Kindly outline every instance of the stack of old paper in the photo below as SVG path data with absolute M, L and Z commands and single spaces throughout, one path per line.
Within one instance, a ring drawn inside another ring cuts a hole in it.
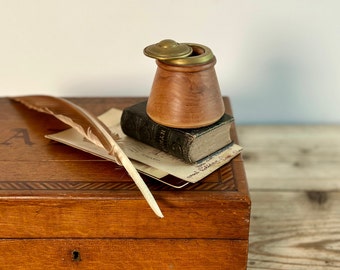
M 109 127 L 112 132 L 117 133 L 120 137 L 118 143 L 127 156 L 132 160 L 134 165 L 140 172 L 153 178 L 175 187 L 181 187 L 186 184 L 174 185 L 164 180 L 164 176 L 171 175 L 184 181 L 184 183 L 196 183 L 230 161 L 230 160 L 241 152 L 242 147 L 234 143 L 203 160 L 193 164 L 189 164 L 166 153 L 138 141 L 125 135 L 122 131 L 120 125 L 120 118 L 123 111 L 113 108 L 98 117 L 103 123 Z M 107 151 L 86 140 L 75 130 L 73 128 L 51 135 L 46 135 L 47 138 L 57 141 L 108 160 L 114 161 L 113 157 L 107 154 Z

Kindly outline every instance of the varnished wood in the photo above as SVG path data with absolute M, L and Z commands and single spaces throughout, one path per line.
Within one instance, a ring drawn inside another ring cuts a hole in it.
M 166 218 L 160 219 L 155 216 L 124 169 L 112 163 L 66 146 L 45 139 L 43 135 L 69 128 L 52 117 L 39 113 L 5 99 L 0 99 L 0 104 L 3 112 L 0 116 L 0 149 L 3 154 L 0 158 L 0 253 L 10 257 L 1 261 L 0 265 L 5 265 L 9 270 L 18 265 L 18 255 L 21 262 L 35 268 L 45 264 L 55 269 L 64 266 L 67 270 L 70 266 L 86 269 L 94 268 L 103 269 L 111 262 L 117 262 L 121 267 L 109 269 L 139 269 L 144 261 L 147 269 L 199 269 L 245 269 L 248 244 L 250 202 L 247 184 L 241 156 L 236 157 L 233 161 L 215 172 L 200 183 L 189 185 L 179 190 L 167 186 L 155 180 L 143 177 L 152 191 Z M 122 109 L 143 99 L 141 98 L 75 98 L 71 100 L 97 115 L 113 107 Z M 83 247 L 82 262 L 72 262 L 65 254 L 78 247 Z M 235 126 L 232 126 L 232 137 L 237 140 Z M 225 106 L 231 113 L 229 100 L 225 99 Z M 25 255 L 20 256 L 14 250 L 21 249 Z
M 188 66 L 177 66 L 169 65 L 157 60 L 158 67 L 155 76 L 151 91 L 147 105 L 147 114 L 156 122 L 166 126 L 180 128 L 195 128 L 209 125 L 221 118 L 225 110 L 214 66 L 217 60 L 202 65 Z
M 151 269 L 176 269 L 187 270 L 196 269 L 200 270 L 213 269 L 223 269 L 234 270 L 245 269 L 246 259 L 244 252 L 247 248 L 247 241 L 216 240 L 196 239 L 151 239 L 29 239 L 19 240 L 11 239 L 5 240 L 0 240 L 0 261 L 1 269 L 84 269 L 119 270 L 126 269 L 130 270 Z
M 252 211 L 250 231 L 250 241 L 248 269 L 294 269 L 307 270 L 339 269 L 340 239 L 340 168 L 339 164 L 340 156 L 340 125 L 274 125 L 256 126 L 237 126 L 240 144 L 244 146 L 243 154 L 252 200 Z

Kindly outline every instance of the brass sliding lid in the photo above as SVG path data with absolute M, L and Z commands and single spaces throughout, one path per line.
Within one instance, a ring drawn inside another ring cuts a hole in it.
M 191 65 L 204 64 L 210 62 L 214 57 L 212 51 L 207 47 L 203 45 L 191 43 L 178 43 L 175 41 L 170 39 L 166 39 L 155 44 L 148 46 L 144 49 L 144 54 L 149 57 L 154 58 L 163 62 L 167 64 L 176 65 L 185 65 L 183 66 Z
M 183 43 L 182 44 L 178 43 L 173 40 L 169 39 L 167 39 L 160 41 L 161 42 L 149 46 L 144 49 L 144 53 L 146 56 L 160 60 L 165 60 L 179 58 L 187 57 L 188 56 L 192 53 L 193 49 L 189 46 Z

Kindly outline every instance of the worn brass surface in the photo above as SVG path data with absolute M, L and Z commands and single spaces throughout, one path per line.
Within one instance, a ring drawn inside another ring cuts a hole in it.
M 193 65 L 199 65 L 208 63 L 214 59 L 214 56 L 211 50 L 207 47 L 201 44 L 187 43 L 193 50 L 192 54 L 190 56 L 183 58 L 171 59 L 163 60 L 164 63 L 172 65 L 188 66 Z
M 193 49 L 189 46 L 183 43 L 182 44 L 178 43 L 173 40 L 169 39 L 164 39 L 166 40 L 163 40 L 158 43 L 148 46 L 144 49 L 144 53 L 146 56 L 160 60 L 164 60 L 171 59 L 186 57 L 190 55 L 192 53 Z
M 148 46 L 144 49 L 144 54 L 149 57 L 157 59 L 161 61 L 166 64 L 173 65 L 185 66 L 205 64 L 213 60 L 214 56 L 211 50 L 206 46 L 200 44 L 190 43 L 178 43 L 175 41 L 170 39 L 166 39 L 155 44 Z

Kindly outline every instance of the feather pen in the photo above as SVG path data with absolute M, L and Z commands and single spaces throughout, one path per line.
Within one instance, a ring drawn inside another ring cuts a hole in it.
M 52 115 L 73 128 L 83 135 L 87 139 L 96 145 L 102 147 L 108 151 L 108 154 L 113 156 L 117 164 L 124 166 L 126 170 L 134 181 L 149 204 L 149 205 L 156 215 L 162 218 L 163 215 L 158 205 L 150 191 L 138 172 L 129 159 L 116 142 L 117 136 L 112 135 L 110 130 L 97 118 L 81 107 L 67 100 L 62 98 L 44 95 L 35 95 L 31 96 L 24 96 L 12 97 L 12 99 L 23 104 L 29 108 L 44 113 Z

